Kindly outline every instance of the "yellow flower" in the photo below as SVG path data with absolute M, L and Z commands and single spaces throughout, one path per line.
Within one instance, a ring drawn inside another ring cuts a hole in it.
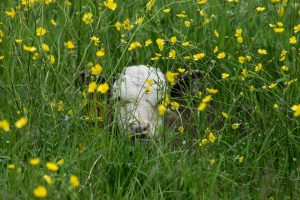
M 169 53 L 169 58 L 174 59 L 176 58 L 176 51 L 175 50 L 171 50 Z
M 183 73 L 187 70 L 183 68 L 178 68 L 178 72 Z
M 229 118 L 228 114 L 226 112 L 222 112 L 222 116 L 226 119 Z
M 158 111 L 160 116 L 163 116 L 165 113 L 167 109 L 166 108 L 163 104 L 160 104 L 158 107 Z
M 56 26 L 57 24 L 54 19 L 51 19 L 50 22 L 52 26 Z
M 145 47 L 146 47 L 152 44 L 153 43 L 151 39 L 149 39 L 145 41 Z
M 222 73 L 222 79 L 225 79 L 229 77 L 229 74 L 225 73 Z
M 187 16 L 185 12 L 186 11 L 182 11 L 181 13 L 176 14 L 177 17 L 182 18 L 186 18 Z
M 9 11 L 5 11 L 5 13 L 8 17 L 13 18 L 14 18 L 16 13 L 14 9 L 12 7 Z
M 139 24 L 137 25 L 142 24 L 143 20 L 143 17 L 138 17 L 136 20 L 135 24 Z
M 200 60 L 205 57 L 205 53 L 199 53 L 194 55 L 193 56 L 194 60 L 196 61 Z
M 70 178 L 69 182 L 71 186 L 75 188 L 80 186 L 80 182 L 77 176 L 73 175 L 71 175 Z
M 102 83 L 104 84 L 100 84 L 97 89 L 97 91 L 103 94 L 107 93 L 109 89 L 109 87 L 108 83 Z
M 152 79 L 148 79 L 147 78 L 146 83 L 151 86 L 152 84 L 153 86 L 154 81 Z
M 137 48 L 142 47 L 141 43 L 137 41 L 133 41 L 135 42 L 130 43 L 128 50 L 129 51 L 131 51 Z
M 168 106 L 170 103 L 170 99 L 168 95 L 166 95 L 163 101 L 162 100 L 162 104 L 165 106 Z
M 93 21 L 93 14 L 89 12 L 88 13 L 84 13 L 83 18 L 82 16 L 82 21 L 87 24 L 91 24 Z
M 21 39 L 15 39 L 15 42 L 18 43 L 22 43 L 23 40 Z
M 120 22 L 116 22 L 115 25 L 116 28 L 119 32 L 121 30 L 122 24 Z
M 53 172 L 56 172 L 58 169 L 58 165 L 56 163 L 48 162 L 46 164 L 47 169 Z
M 174 101 L 172 101 L 171 104 L 171 109 L 174 110 L 178 110 L 180 105 L 178 102 Z
M 165 43 L 163 39 L 158 38 L 156 41 L 156 42 L 158 46 L 160 51 L 162 51 L 164 47 L 164 43 Z
M 219 35 L 219 32 L 218 34 L 217 30 L 214 30 L 214 34 L 216 38 L 217 37 L 218 39 Z
M 0 120 L 0 129 L 1 129 L 6 132 L 9 132 L 10 130 L 10 125 L 8 121 L 6 120 Z
M 273 83 L 269 85 L 268 88 L 271 89 L 275 88 L 277 85 L 277 83 Z
M 268 52 L 264 49 L 258 49 L 258 53 L 262 55 L 266 55 L 267 53 Z
M 99 64 L 94 64 L 96 65 L 92 67 L 91 70 L 91 74 L 95 75 L 99 75 L 102 71 L 102 66 Z
M 242 31 L 242 29 L 240 28 L 238 29 L 236 29 L 235 34 L 235 36 L 236 38 L 241 37 Z
M 262 70 L 263 66 L 261 63 L 258 63 L 255 67 L 255 71 L 258 72 Z
M 105 56 L 105 52 L 104 49 L 100 49 L 102 50 L 98 50 L 96 53 L 97 58 L 98 57 L 102 57 Z
M 122 27 L 126 30 L 131 30 L 134 26 L 130 21 L 129 19 L 125 19 L 122 25 Z
M 45 174 L 43 177 L 43 178 L 47 183 L 47 184 L 51 185 L 54 184 L 54 180 L 48 175 Z
M 46 34 L 46 29 L 42 27 L 40 27 L 36 29 L 36 35 L 38 36 L 42 36 Z
M 64 108 L 64 102 L 63 101 L 59 101 L 57 105 L 57 109 L 59 112 L 63 110 Z
M 218 46 L 216 46 L 213 51 L 213 53 L 217 53 L 219 51 Z
M 88 93 L 94 93 L 96 91 L 97 87 L 97 83 L 94 81 L 92 82 L 90 82 L 88 86 Z
M 163 12 L 167 14 L 168 13 L 170 13 L 171 9 L 170 8 L 167 8 L 163 9 Z
M 208 144 L 209 141 L 205 138 L 206 139 L 202 139 L 199 145 L 200 147 L 205 145 Z
M 280 6 L 277 11 L 278 15 L 281 17 L 284 15 L 285 9 L 283 6 Z
M 239 123 L 235 123 L 231 125 L 232 129 L 236 129 L 239 128 L 240 124 Z
M 104 1 L 105 8 L 106 6 L 108 9 L 115 10 L 117 8 L 117 4 L 118 3 L 114 2 L 114 0 L 108 0 Z
M 218 93 L 218 90 L 216 89 L 210 88 L 208 88 L 206 89 L 209 94 L 214 94 Z
M 186 47 L 190 45 L 190 42 L 182 42 L 182 46 Z
M 90 38 L 93 43 L 94 41 L 94 45 L 97 46 L 99 45 L 100 41 L 100 39 L 98 37 L 94 36 L 93 36 Z
M 147 5 L 146 3 L 146 7 L 147 11 L 153 10 L 152 9 L 155 4 L 155 1 L 157 0 L 148 0 Z
M 289 38 L 289 43 L 292 44 L 296 44 L 297 42 L 297 40 L 295 36 L 293 36 Z
M 178 131 L 181 133 L 185 132 L 184 131 L 184 127 L 183 126 L 179 126 L 181 127 L 178 127 Z
M 296 33 L 300 32 L 300 24 L 297 25 L 293 27 L 295 28 L 292 29 L 294 29 L 294 33 Z
M 285 65 L 284 65 L 280 68 L 284 71 L 288 71 L 289 69 L 289 67 Z
M 50 50 L 49 46 L 47 44 L 43 43 L 42 45 L 42 49 L 47 52 Z
M 59 167 L 60 166 L 64 163 L 64 159 L 60 159 L 56 161 L 56 163 Z
M 258 12 L 263 12 L 265 9 L 265 7 L 257 7 L 256 10 Z
M 239 159 L 239 163 L 243 163 L 245 158 L 244 156 L 240 156 Z
M 242 37 L 238 37 L 237 40 L 238 43 L 243 43 L 243 38 Z
M 40 159 L 38 158 L 32 158 L 31 160 L 30 158 L 29 164 L 33 166 L 39 165 L 40 163 Z
M 50 64 L 54 64 L 55 63 L 55 59 L 54 55 L 50 55 L 49 58 Z
M 47 195 L 47 191 L 46 187 L 45 187 L 41 185 L 39 187 L 38 185 L 35 189 L 34 187 L 33 193 L 35 197 L 40 198 L 45 198 Z
M 222 59 L 226 57 L 226 54 L 224 52 L 220 52 L 217 56 L 218 59 Z
M 35 51 L 36 51 L 37 48 L 33 46 L 29 46 L 23 45 L 23 50 L 26 51 L 31 52 L 31 53 Z
M 239 59 L 239 63 L 243 64 L 245 61 L 245 57 L 243 56 L 239 56 L 238 61 Z
M 176 36 L 172 36 L 170 39 L 170 42 L 173 44 L 175 44 L 177 40 Z
M 37 60 L 40 56 L 41 55 L 37 52 L 35 52 L 32 56 L 33 61 L 34 60 Z
M 70 41 L 65 42 L 64 44 L 66 48 L 70 49 L 74 49 L 75 47 L 75 46 L 73 42 L 69 40 Z
M 279 106 L 276 102 L 274 105 L 273 103 L 273 107 L 276 111 L 279 107 Z
M 14 164 L 8 164 L 7 167 L 9 169 L 15 169 L 16 167 L 16 165 Z
M 278 28 L 274 28 L 275 33 L 280 33 L 284 32 L 284 28 L 280 27 L 276 27 Z
M 205 96 L 202 100 L 203 103 L 207 103 L 211 101 L 212 100 L 212 96 L 210 95 L 206 95 L 208 96 Z
M 216 161 L 215 159 L 211 159 L 210 162 L 210 163 L 211 166 L 215 165 Z
M 19 129 L 23 127 L 28 123 L 28 119 L 25 117 L 21 117 L 20 119 L 15 122 L 15 127 L 17 127 Z
M 212 143 L 214 143 L 217 138 L 211 131 L 208 136 L 208 140 Z
M 208 1 L 206 0 L 197 0 L 197 3 L 200 5 L 204 4 Z
M 293 105 L 291 108 L 292 111 L 294 111 L 294 117 L 296 117 L 300 116 L 300 104 L 296 105 Z
M 201 103 L 200 104 L 197 109 L 199 110 L 197 111 L 201 111 L 205 110 L 205 109 L 207 105 L 207 104 L 203 102 Z
M 189 21 L 185 21 L 184 24 L 186 27 L 190 27 L 190 23 L 191 24 Z
M 166 78 L 168 82 L 172 85 L 175 85 L 175 79 L 179 74 L 180 73 L 176 73 L 169 71 L 167 71 L 166 74 Z

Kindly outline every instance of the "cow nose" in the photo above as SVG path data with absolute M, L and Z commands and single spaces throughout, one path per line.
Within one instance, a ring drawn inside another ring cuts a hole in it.
M 134 125 L 133 124 L 131 128 L 134 133 L 142 133 L 147 132 L 147 131 L 149 127 L 148 123 L 147 125 L 135 125 L 137 124 Z

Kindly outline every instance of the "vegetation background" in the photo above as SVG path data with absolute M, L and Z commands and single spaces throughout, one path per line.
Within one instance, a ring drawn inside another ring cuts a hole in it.
M 156 0 L 145 1 L 137 0 L 69 0 L 14 0 L 0 2 L 0 194 L 0 199 L 32 199 L 37 198 L 60 199 L 300 199 L 300 120 L 299 70 L 300 6 L 298 0 Z M 166 127 L 148 144 L 137 141 L 133 146 L 127 135 L 119 131 L 116 125 L 115 112 L 110 118 L 111 109 L 107 91 L 88 86 L 82 91 L 76 81 L 81 71 L 93 68 L 94 76 L 107 77 L 106 81 L 110 87 L 113 79 L 124 67 L 137 64 L 145 64 L 160 68 L 164 73 L 200 69 L 204 74 L 197 94 L 187 93 L 181 106 L 188 106 L 193 112 L 188 124 L 180 124 L 184 128 Z M 211 95 L 213 99 L 201 106 L 206 95 Z

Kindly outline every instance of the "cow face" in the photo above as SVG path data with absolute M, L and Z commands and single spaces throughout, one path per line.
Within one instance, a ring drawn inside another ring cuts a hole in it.
M 167 87 L 165 78 L 162 72 L 158 69 L 157 69 L 143 65 L 138 65 L 136 66 L 131 66 L 124 69 L 113 85 L 112 90 L 112 96 L 114 100 L 118 101 L 115 111 L 117 115 L 118 126 L 133 135 L 154 135 L 155 129 L 162 125 L 162 120 L 159 116 L 157 110 L 157 106 L 163 98 L 166 87 Z

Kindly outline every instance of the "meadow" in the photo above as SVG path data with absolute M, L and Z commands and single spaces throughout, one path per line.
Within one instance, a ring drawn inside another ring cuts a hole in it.
M 0 199 L 219 199 L 300 199 L 300 44 L 300 2 L 295 0 L 80 0 L 13 0 L 0 2 Z M 178 77 L 186 70 L 200 70 L 202 74 L 197 93 L 187 92 L 181 100 L 166 97 L 161 104 L 164 108 L 176 110 L 185 106 L 192 111 L 191 117 L 171 127 L 166 126 L 148 143 L 137 140 L 133 145 L 127 133 L 118 129 L 115 117 L 119 108 L 110 101 L 110 91 L 114 78 L 125 66 L 144 64 L 158 68 L 167 75 L 170 87 L 178 81 Z M 90 83 L 86 85 L 77 84 L 80 73 L 91 69 Z M 99 76 L 102 83 L 93 82 Z

